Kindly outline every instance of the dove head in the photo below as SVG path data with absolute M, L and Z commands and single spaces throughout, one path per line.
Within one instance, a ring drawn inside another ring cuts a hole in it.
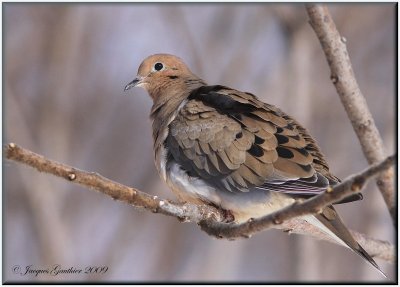
M 125 91 L 133 87 L 141 87 L 145 89 L 154 100 L 165 95 L 170 95 L 171 91 L 175 91 L 179 90 L 186 91 L 188 85 L 192 86 L 196 79 L 203 83 L 197 76 L 192 73 L 181 59 L 173 55 L 165 54 L 156 54 L 148 57 L 140 64 L 136 78 L 125 87 Z

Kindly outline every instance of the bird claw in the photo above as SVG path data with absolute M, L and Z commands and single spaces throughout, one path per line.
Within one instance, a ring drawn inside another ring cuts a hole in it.
M 229 210 L 220 209 L 220 211 L 221 211 L 223 215 L 223 219 L 222 222 L 227 223 L 229 223 L 234 222 L 235 218 L 232 212 Z

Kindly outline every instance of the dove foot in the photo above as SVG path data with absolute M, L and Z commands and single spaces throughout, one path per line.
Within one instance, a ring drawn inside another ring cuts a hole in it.
M 226 223 L 230 223 L 235 221 L 235 218 L 233 214 L 230 210 L 226 210 L 221 208 L 218 208 L 221 212 L 222 213 L 224 218 L 223 217 L 223 222 Z

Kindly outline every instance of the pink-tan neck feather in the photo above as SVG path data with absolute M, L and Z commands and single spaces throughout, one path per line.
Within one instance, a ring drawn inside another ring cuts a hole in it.
M 172 97 L 181 96 L 202 85 L 205 85 L 204 81 L 190 71 L 181 59 L 175 56 L 166 54 L 156 54 L 145 59 L 140 66 L 138 72 L 138 76 L 142 78 L 143 82 L 142 86 L 146 89 L 155 103 L 168 101 Z M 164 65 L 164 69 L 160 71 L 154 71 L 153 68 L 156 63 L 161 63 Z

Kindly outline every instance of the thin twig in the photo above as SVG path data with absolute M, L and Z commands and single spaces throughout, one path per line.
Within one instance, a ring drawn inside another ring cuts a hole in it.
M 57 176 L 105 194 L 113 198 L 140 208 L 144 208 L 153 212 L 175 217 L 182 221 L 194 222 L 200 224 L 202 229 L 211 235 L 231 239 L 249 236 L 254 233 L 282 223 L 288 219 L 307 214 L 316 213 L 325 206 L 342 199 L 354 192 L 359 192 L 367 180 L 387 168 L 394 163 L 394 155 L 384 161 L 371 167 L 359 174 L 351 177 L 327 192 L 312 199 L 288 207 L 265 217 L 242 224 L 223 223 L 224 217 L 223 213 L 212 206 L 176 203 L 158 198 L 138 190 L 110 180 L 96 173 L 83 171 L 76 168 L 47 159 L 42 156 L 20 147 L 13 143 L 5 145 L 5 155 L 7 159 L 22 163 L 43 172 Z M 393 246 L 387 242 L 369 238 L 357 232 L 359 241 L 365 242 L 364 248 L 369 252 L 379 258 L 389 261 L 393 261 Z M 301 228 L 294 228 L 291 232 L 302 233 Z M 322 239 L 329 240 L 328 237 L 313 235 Z
M 382 139 L 372 117 L 364 97 L 357 83 L 346 47 L 346 39 L 341 37 L 329 12 L 325 5 L 315 4 L 307 4 L 306 8 L 310 19 L 310 23 L 316 34 L 321 44 L 331 71 L 331 79 L 336 88 L 341 100 L 358 138 L 365 156 L 370 164 L 378 162 L 385 158 L 385 153 Z M 393 167 L 380 174 L 377 178 L 377 184 L 380 190 L 394 222 L 396 217 L 394 181 L 394 174 Z

